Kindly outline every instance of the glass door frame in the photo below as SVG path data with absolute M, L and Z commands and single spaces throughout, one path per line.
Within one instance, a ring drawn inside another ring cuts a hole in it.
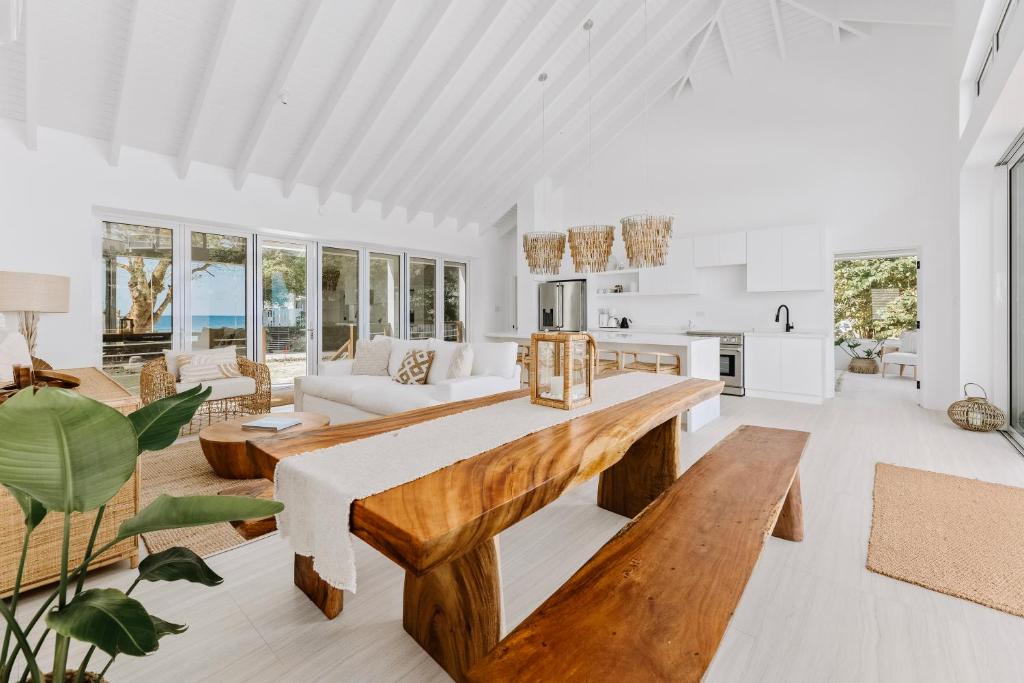
M 306 318 L 305 322 L 306 348 L 306 375 L 316 375 L 319 367 L 319 353 L 320 341 L 317 332 L 320 318 L 319 311 L 321 298 L 319 290 L 321 274 L 320 257 L 320 242 L 282 235 L 256 233 L 253 240 L 254 262 L 254 278 L 252 312 L 254 322 L 253 359 L 261 363 L 266 362 L 262 344 L 263 318 L 262 305 L 263 301 L 262 252 L 263 247 L 277 244 L 304 248 L 306 263 Z
M 258 361 L 257 342 L 261 318 L 255 317 L 259 309 L 257 303 L 262 293 L 256 290 L 263 279 L 256 277 L 257 269 L 256 244 L 257 236 L 255 232 L 196 223 L 181 224 L 180 235 L 175 234 L 175 248 L 182 264 L 174 286 L 184 294 L 173 303 L 181 307 L 180 344 L 179 350 L 184 352 L 191 351 L 192 341 L 194 331 L 192 325 L 191 263 L 192 259 L 191 243 L 193 233 L 221 235 L 246 238 L 246 277 L 245 288 L 246 303 L 245 307 L 246 321 L 247 358 Z
M 1007 231 L 1006 237 L 1007 253 L 1006 265 L 1007 269 L 1007 293 L 1005 314 L 1007 323 L 1006 332 L 1006 355 L 1008 384 L 1006 396 L 1007 420 L 1003 433 L 1018 450 L 1024 453 L 1024 434 L 1013 427 L 1013 414 L 1024 406 L 1016 406 L 1014 402 L 1014 391 L 1015 373 L 1014 353 L 1024 353 L 1024 349 L 1018 349 L 1019 344 L 1015 343 L 1015 313 L 1019 315 L 1024 302 L 1016 301 L 1017 279 L 1017 269 L 1022 266 L 1015 257 L 1015 247 L 1020 247 L 1017 242 L 1024 238 L 1024 234 L 1015 237 L 1015 222 L 1017 218 L 1014 211 L 1014 189 L 1013 185 L 1014 169 L 1020 165 L 1024 171 L 1024 149 L 1007 162 L 1005 174 Z M 995 403 L 999 403 L 997 394 Z

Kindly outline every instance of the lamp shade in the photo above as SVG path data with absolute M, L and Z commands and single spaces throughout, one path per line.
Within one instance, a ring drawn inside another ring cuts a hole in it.
M 0 312 L 12 312 L 67 313 L 69 306 L 69 277 L 59 275 L 4 271 L 0 271 Z

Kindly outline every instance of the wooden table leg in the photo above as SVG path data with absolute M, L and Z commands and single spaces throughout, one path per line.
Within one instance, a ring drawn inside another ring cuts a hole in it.
M 598 505 L 607 510 L 629 517 L 634 517 L 678 479 L 678 455 L 682 422 L 682 416 L 677 416 L 653 429 L 632 445 L 620 461 L 600 474 L 598 492 Z
M 465 680 L 465 674 L 474 663 L 494 648 L 500 640 L 502 625 L 501 583 L 497 539 L 492 538 L 454 560 L 419 577 L 407 571 L 404 586 L 403 624 L 406 631 L 457 681 Z
M 804 536 L 802 502 L 800 486 L 799 470 L 797 470 L 778 517 L 772 533 L 775 537 L 796 542 L 802 541 Z
M 341 613 L 343 608 L 343 591 L 330 585 L 319 576 L 314 570 L 312 557 L 294 554 L 294 582 L 324 614 L 329 619 L 333 619 Z

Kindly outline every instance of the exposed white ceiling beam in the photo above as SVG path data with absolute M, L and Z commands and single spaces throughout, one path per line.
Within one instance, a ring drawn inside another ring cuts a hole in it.
M 680 54 L 685 54 L 692 43 L 706 30 L 713 18 L 710 12 L 688 27 L 678 40 L 671 41 L 668 49 L 643 62 L 636 71 L 640 78 L 626 79 L 626 89 L 613 98 L 614 106 L 601 109 L 601 119 L 595 123 L 594 137 L 602 141 L 602 150 L 626 126 L 641 115 L 675 85 L 680 78 L 675 62 Z M 513 180 L 505 186 L 505 191 L 493 195 L 500 199 L 491 203 L 480 216 L 485 220 L 479 220 L 484 233 L 515 200 L 525 179 L 537 175 L 537 170 L 534 163 L 526 163 Z M 573 139 L 552 168 L 552 176 L 566 167 L 574 158 L 577 152 L 585 150 L 585 139 Z M 625 110 L 628 120 L 622 124 L 617 121 L 618 115 Z M 647 100 L 647 107 L 638 107 L 637 103 Z M 692 59 L 684 67 L 689 70 Z M 579 136 L 565 136 L 572 138 Z
M 698 43 L 688 67 L 676 86 L 673 93 L 673 99 L 677 99 L 683 92 L 689 82 L 707 44 L 717 25 L 718 17 L 717 13 L 715 17 L 710 23 Z
M 546 23 L 556 7 L 556 3 L 542 2 L 534 14 L 522 22 L 494 55 L 453 111 L 456 115 L 456 119 L 443 134 L 441 130 L 417 155 L 386 194 L 382 203 L 382 212 L 385 217 L 394 209 L 399 198 L 403 197 L 424 172 L 437 150 L 447 148 L 470 114 L 498 80 L 505 68 L 514 60 L 534 32 L 539 30 Z M 409 214 L 410 221 L 415 215 L 410 209 Z
M 177 165 L 178 177 L 182 179 L 186 177 L 194 156 L 196 133 L 210 94 L 211 85 L 214 79 L 229 29 L 237 9 L 237 0 L 227 0 L 200 84 L 193 103 L 183 139 L 179 151 Z
M 768 0 L 779 52 L 782 59 L 786 60 L 786 42 L 782 20 L 778 4 L 778 0 Z
M 38 43 L 40 32 L 38 3 L 26 2 L 23 7 L 24 36 L 23 34 L 25 78 L 24 89 L 25 94 L 24 107 L 25 126 L 24 131 L 26 148 L 34 151 L 37 147 L 39 108 L 39 101 L 38 92 L 41 85 L 38 66 L 39 58 L 39 50 Z
M 498 169 L 505 158 L 514 153 L 522 152 L 522 145 L 528 144 L 526 137 L 538 117 L 535 107 L 527 107 L 516 121 L 509 127 L 505 135 L 481 149 L 476 159 L 484 159 L 488 168 Z M 623 36 L 633 19 L 641 14 L 642 5 L 629 3 L 620 8 L 618 13 L 592 30 L 600 39 L 592 57 L 595 62 L 601 60 L 606 52 L 610 52 L 614 48 L 628 48 L 629 40 Z M 547 81 L 545 95 L 548 111 L 557 111 L 565 93 L 571 91 L 571 86 L 587 75 L 587 55 L 585 50 L 567 67 L 561 72 L 561 76 Z M 656 24 L 665 24 L 688 3 L 669 6 L 654 19 Z M 436 205 L 442 209 L 437 215 L 444 215 L 443 207 L 449 207 L 454 195 L 464 189 L 459 183 L 453 183 L 454 188 Z M 463 162 L 462 177 L 479 172 L 471 163 Z M 603 27 L 611 28 L 612 33 L 601 33 Z M 619 62 L 613 58 L 612 63 Z
M 846 22 L 828 14 L 827 12 L 812 6 L 807 2 L 796 0 L 780 0 L 791 7 L 808 15 L 826 22 L 839 29 L 841 29 L 859 37 L 867 38 L 868 34 Z M 773 4 L 778 0 L 772 0 Z
M 841 31 L 838 23 L 831 24 L 831 27 L 834 41 L 837 46 L 841 43 Z
M 139 29 L 141 6 L 140 0 L 133 0 L 129 12 L 128 37 L 122 63 L 121 77 L 117 87 L 113 124 L 109 141 L 108 156 L 109 165 L 118 166 L 120 154 L 123 143 L 124 125 L 124 112 L 127 96 L 128 82 L 131 72 L 131 66 L 135 61 L 140 48 Z
M 397 0 L 378 0 L 374 5 L 370 19 L 334 81 L 331 90 L 319 110 L 312 126 L 286 170 L 283 182 L 283 190 L 285 197 L 290 196 L 300 176 L 328 125 L 335 113 L 354 75 L 365 59 L 369 50 L 378 36 L 385 21 L 395 5 Z
M 411 209 L 422 209 L 425 203 L 436 197 L 445 184 L 457 171 L 462 169 L 466 160 L 476 147 L 484 141 L 492 138 L 491 132 L 499 120 L 505 105 L 505 100 L 497 99 L 480 119 L 474 129 L 467 135 L 463 136 L 463 142 L 454 152 L 444 157 L 435 168 L 441 169 L 439 181 L 422 184 L 420 189 L 407 204 Z M 508 91 L 512 99 L 522 96 L 522 91 L 530 86 L 539 73 L 545 66 L 579 30 L 600 0 L 583 0 L 559 26 L 555 33 L 529 63 L 522 68 L 513 79 Z
M 893 0 L 834 0 L 835 16 L 846 22 L 869 24 L 886 24 L 924 26 L 951 26 L 953 22 L 952 2 L 943 2 L 935 0 L 901 0 L 897 3 Z
M 736 52 L 731 33 L 722 11 L 720 9 L 717 25 L 718 34 L 722 44 L 728 68 L 731 75 L 735 75 L 737 71 Z M 723 2 L 723 6 L 727 3 Z
M 328 201 L 335 186 L 366 140 L 393 96 L 406 76 L 411 66 L 419 57 L 425 45 L 434 34 L 442 19 L 451 7 L 453 0 L 441 0 L 429 6 L 426 17 L 417 22 L 414 39 L 405 46 L 396 64 L 391 68 L 386 80 L 376 91 L 370 105 L 339 147 L 340 155 L 319 186 L 319 202 L 322 206 Z
M 236 189 L 241 190 L 251 170 L 256 150 L 265 131 L 274 108 L 280 104 L 282 92 L 286 85 L 298 56 L 309 35 L 311 27 L 322 5 L 322 0 L 307 0 L 306 5 L 273 78 L 266 92 L 262 105 L 241 149 L 235 165 L 234 174 L 234 185 Z
M 376 158 L 357 185 L 352 195 L 352 212 L 358 212 L 369 195 L 383 176 L 399 156 L 422 122 L 428 118 L 459 71 L 469 63 L 469 58 L 492 28 L 499 14 L 511 0 L 488 1 L 481 16 L 471 29 L 468 35 L 458 42 L 458 46 L 434 81 L 424 91 L 423 98 L 412 107 L 410 113 L 389 140 L 384 150 Z
M 605 69 L 595 74 L 592 82 L 570 102 L 558 108 L 558 113 L 551 118 L 549 139 L 555 137 L 578 119 L 582 119 L 586 114 L 588 102 L 614 90 L 621 76 L 628 76 L 630 70 L 649 56 L 646 50 L 638 49 L 632 41 L 614 41 L 615 46 L 620 49 L 609 61 Z M 463 199 L 448 213 L 457 214 L 462 213 L 467 204 L 478 197 L 486 198 L 498 195 L 506 182 L 534 161 L 540 155 L 535 146 L 527 143 L 524 132 L 517 141 L 498 151 L 488 164 L 491 171 L 492 184 L 475 196 L 471 193 L 463 193 Z M 707 6 L 701 11 L 701 3 L 696 0 L 685 2 L 670 3 L 649 22 L 656 29 L 649 36 L 649 42 L 665 41 L 672 44 L 675 32 L 686 32 L 696 20 L 702 28 L 714 16 Z M 511 162 L 507 164 L 502 163 L 510 153 L 514 155 Z M 689 15 L 695 7 L 699 10 L 696 15 Z M 541 174 L 547 169 L 540 169 Z

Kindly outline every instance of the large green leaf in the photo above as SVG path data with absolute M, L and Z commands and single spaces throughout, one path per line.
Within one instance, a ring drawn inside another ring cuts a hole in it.
M 0 483 L 35 499 L 51 512 L 90 511 L 109 501 L 134 472 L 138 451 L 136 434 L 129 419 L 111 407 L 77 393 L 62 389 L 46 388 L 40 390 L 24 389 L 0 406 Z
M 163 494 L 158 497 L 136 516 L 124 522 L 119 529 L 118 538 L 123 539 L 134 535 L 167 529 L 173 529 L 224 522 L 263 518 L 277 514 L 284 509 L 284 505 L 276 501 L 237 496 L 197 496 L 175 497 Z
M 210 569 L 208 565 L 195 553 L 187 548 L 173 547 L 148 556 L 139 564 L 139 573 L 140 579 L 151 581 L 169 581 L 184 580 L 210 586 L 218 585 L 223 582 L 222 578 Z
M 130 419 L 138 437 L 138 446 L 140 451 L 154 451 L 168 447 L 177 439 L 181 427 L 190 421 L 199 407 L 205 402 L 212 391 L 212 387 L 204 388 L 200 385 L 181 393 L 158 400 L 129 415 Z
M 166 635 L 174 635 L 182 633 L 188 629 L 187 625 L 175 624 L 151 615 L 151 617 L 156 633 L 158 639 L 159 639 Z
M 46 508 L 40 503 L 30 496 L 10 487 L 5 487 L 17 503 L 22 510 L 26 527 L 33 530 L 43 519 L 47 513 Z
M 143 656 L 158 649 L 158 634 L 155 622 L 142 605 L 119 590 L 110 588 L 84 590 L 63 608 L 47 613 L 46 624 L 59 634 L 95 645 L 111 656 L 121 653 L 133 656 Z

